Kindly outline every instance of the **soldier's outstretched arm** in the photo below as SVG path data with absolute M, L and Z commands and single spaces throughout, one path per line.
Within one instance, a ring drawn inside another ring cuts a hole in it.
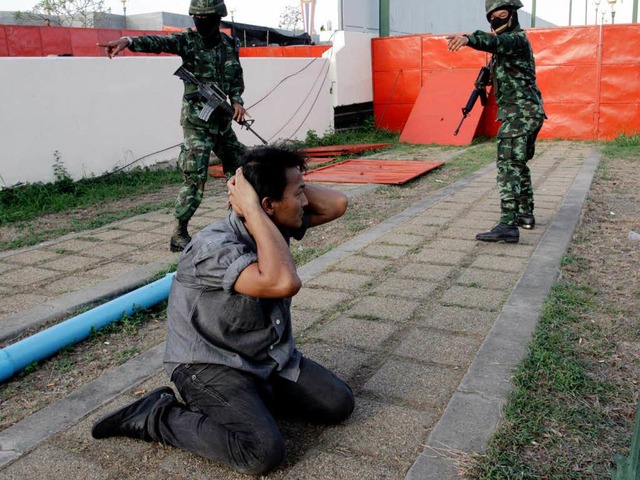
M 99 47 L 104 47 L 106 52 L 107 56 L 111 59 L 116 56 L 130 44 L 130 40 L 129 37 L 122 37 L 122 38 L 104 43 L 97 43 L 96 45 Z

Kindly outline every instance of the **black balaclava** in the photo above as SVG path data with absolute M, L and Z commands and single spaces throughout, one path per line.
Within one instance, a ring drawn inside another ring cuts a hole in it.
M 197 31 L 204 40 L 206 44 L 210 44 L 214 45 L 219 42 L 221 17 L 213 14 L 200 17 L 194 17 L 193 19 Z
M 516 10 L 512 9 L 507 9 L 509 12 L 509 16 L 503 19 L 497 18 L 490 20 L 491 27 L 494 32 L 498 35 L 507 32 L 513 31 L 519 24 L 518 16 Z

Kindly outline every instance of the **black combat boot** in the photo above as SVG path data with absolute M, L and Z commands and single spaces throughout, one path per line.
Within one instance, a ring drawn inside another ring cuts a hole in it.
M 178 220 L 176 224 L 175 228 L 170 241 L 170 252 L 180 252 L 184 250 L 184 249 L 191 240 L 191 238 L 188 232 L 188 220 L 184 221 Z
M 121 436 L 149 441 L 153 440 L 147 431 L 147 420 L 154 406 L 161 400 L 176 401 L 174 393 L 172 389 L 168 387 L 161 387 L 144 396 L 135 402 L 116 411 L 107 415 L 94 424 L 92 431 L 93 438 L 99 439 L 117 436 Z
M 488 242 L 518 243 L 519 239 L 519 231 L 517 226 L 503 224 L 499 224 L 487 232 L 483 232 L 476 235 L 476 240 Z
M 523 214 L 519 214 L 517 218 L 517 225 L 525 229 L 533 229 L 535 226 L 535 218 L 532 214 L 528 215 Z

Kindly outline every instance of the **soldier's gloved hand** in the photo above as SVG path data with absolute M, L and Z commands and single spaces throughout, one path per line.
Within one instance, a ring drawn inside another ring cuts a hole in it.
M 111 59 L 116 56 L 124 49 L 130 44 L 130 40 L 126 38 L 122 38 L 117 40 L 111 41 L 105 44 L 101 43 L 95 44 L 100 47 L 104 47 L 106 51 L 106 55 Z
M 250 116 L 244 107 L 238 103 L 233 102 L 233 106 L 234 110 L 233 120 L 234 120 L 239 123 L 243 123 L 245 120 L 245 116 Z
M 449 51 L 456 52 L 461 48 L 469 43 L 469 38 L 463 34 L 458 36 L 447 36 L 446 38 L 448 42 L 448 47 Z

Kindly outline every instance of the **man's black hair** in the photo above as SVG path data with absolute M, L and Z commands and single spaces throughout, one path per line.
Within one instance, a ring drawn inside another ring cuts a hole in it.
M 256 191 L 260 200 L 266 197 L 276 200 L 281 200 L 287 184 L 286 170 L 290 168 L 299 168 L 303 173 L 307 170 L 305 158 L 297 151 L 289 150 L 273 147 L 261 147 L 254 149 L 248 150 L 243 157 L 243 174 Z

